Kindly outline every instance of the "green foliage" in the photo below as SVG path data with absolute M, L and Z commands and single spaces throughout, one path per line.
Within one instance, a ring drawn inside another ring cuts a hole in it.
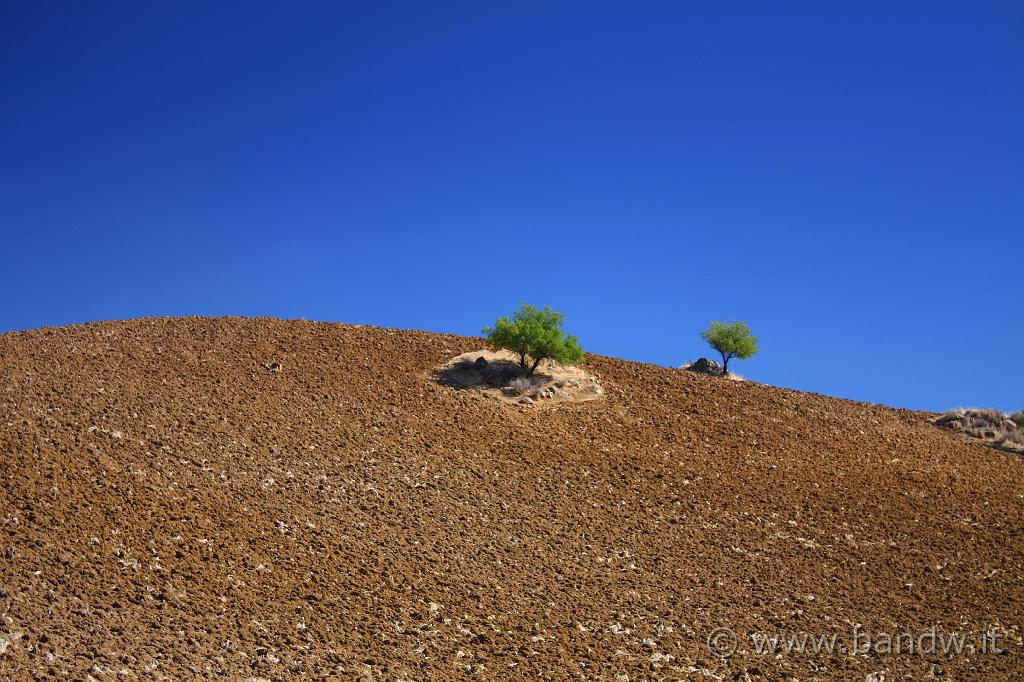
M 584 352 L 575 336 L 565 334 L 561 328 L 565 316 L 547 307 L 541 310 L 522 303 L 520 309 L 514 312 L 512 316 L 500 317 L 494 325 L 483 330 L 489 345 L 496 349 L 506 349 L 518 354 L 520 366 L 532 376 L 542 360 L 549 359 L 563 365 L 577 364 L 583 360 Z
M 728 363 L 731 358 L 747 359 L 758 353 L 757 337 L 753 336 L 748 326 L 742 322 L 734 322 L 730 324 L 722 322 L 712 321 L 710 327 L 701 333 L 703 339 L 714 349 L 720 353 L 723 361 L 723 372 L 728 373 Z
M 1016 423 L 1018 427 L 1024 429 L 1024 411 L 1019 411 L 1010 415 L 1010 419 Z

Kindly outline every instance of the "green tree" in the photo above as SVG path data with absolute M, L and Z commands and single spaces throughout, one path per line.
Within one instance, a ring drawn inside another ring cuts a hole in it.
M 712 321 L 710 327 L 701 333 L 703 339 L 714 349 L 720 353 L 723 361 L 723 374 L 728 374 L 728 363 L 731 358 L 748 359 L 758 352 L 757 337 L 753 336 L 748 326 L 742 322 L 734 322 L 730 324 L 722 322 Z
M 483 331 L 490 346 L 496 349 L 507 349 L 519 355 L 519 364 L 531 377 L 542 360 L 549 359 L 563 365 L 577 364 L 583 360 L 584 352 L 575 336 L 565 334 L 561 328 L 564 318 L 564 314 L 553 311 L 549 306 L 540 311 L 533 306 L 521 304 L 520 309 L 514 312 L 512 316 L 498 318 L 493 327 L 486 327 Z

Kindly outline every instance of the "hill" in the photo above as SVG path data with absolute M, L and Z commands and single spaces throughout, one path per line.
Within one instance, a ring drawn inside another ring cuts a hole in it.
M 548 407 L 506 404 L 438 383 L 432 372 L 448 359 L 481 346 L 481 339 L 304 321 L 179 318 L 107 322 L 0 335 L 0 589 L 0 677 L 68 676 L 72 679 L 294 678 L 382 679 L 795 679 L 1009 678 L 1024 671 L 1021 646 L 1024 464 L 1019 456 L 966 443 L 928 423 L 928 415 L 591 355 L 586 366 L 606 390 L 603 400 Z M 991 627 L 1006 629 L 996 653 L 891 655 L 875 646 L 883 633 L 961 633 L 973 644 Z M 848 646 L 856 624 L 873 639 L 871 652 L 772 655 L 754 650 L 755 633 L 836 634 Z M 727 658 L 710 654 L 707 637 L 718 627 L 735 631 L 740 646 Z

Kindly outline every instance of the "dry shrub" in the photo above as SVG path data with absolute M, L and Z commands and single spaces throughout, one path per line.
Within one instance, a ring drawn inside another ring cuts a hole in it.
M 968 411 L 977 419 L 983 419 L 994 425 L 1000 424 L 1005 417 L 1003 413 L 998 410 L 991 408 L 977 408 Z
M 1024 445 L 1024 430 L 1018 429 L 1013 430 L 1009 430 L 1005 432 L 1002 438 L 1002 442 L 1011 444 Z
M 1024 429 L 1020 425 L 1024 420 L 1022 413 L 1007 415 L 998 410 L 990 408 L 958 408 L 948 411 L 936 418 L 933 423 L 944 428 L 961 432 L 968 436 L 985 441 L 998 447 L 1006 447 L 1014 449 L 1024 448 Z
M 950 425 L 958 421 L 967 429 L 981 429 L 986 428 L 1001 429 L 1007 416 L 998 410 L 990 408 L 957 408 L 944 413 L 934 420 L 934 423 L 941 426 Z
M 534 396 L 538 393 L 543 382 L 539 379 L 535 377 L 528 377 L 522 376 L 514 379 L 508 384 L 510 388 L 514 390 L 519 395 Z

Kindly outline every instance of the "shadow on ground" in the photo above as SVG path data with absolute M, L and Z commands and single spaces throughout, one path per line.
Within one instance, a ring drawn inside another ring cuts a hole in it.
M 438 383 L 458 390 L 506 387 L 512 380 L 527 375 L 526 371 L 515 361 L 504 359 L 490 359 L 466 357 L 458 360 L 435 371 L 434 376 Z M 534 376 L 542 382 L 548 381 L 552 377 L 538 371 Z

